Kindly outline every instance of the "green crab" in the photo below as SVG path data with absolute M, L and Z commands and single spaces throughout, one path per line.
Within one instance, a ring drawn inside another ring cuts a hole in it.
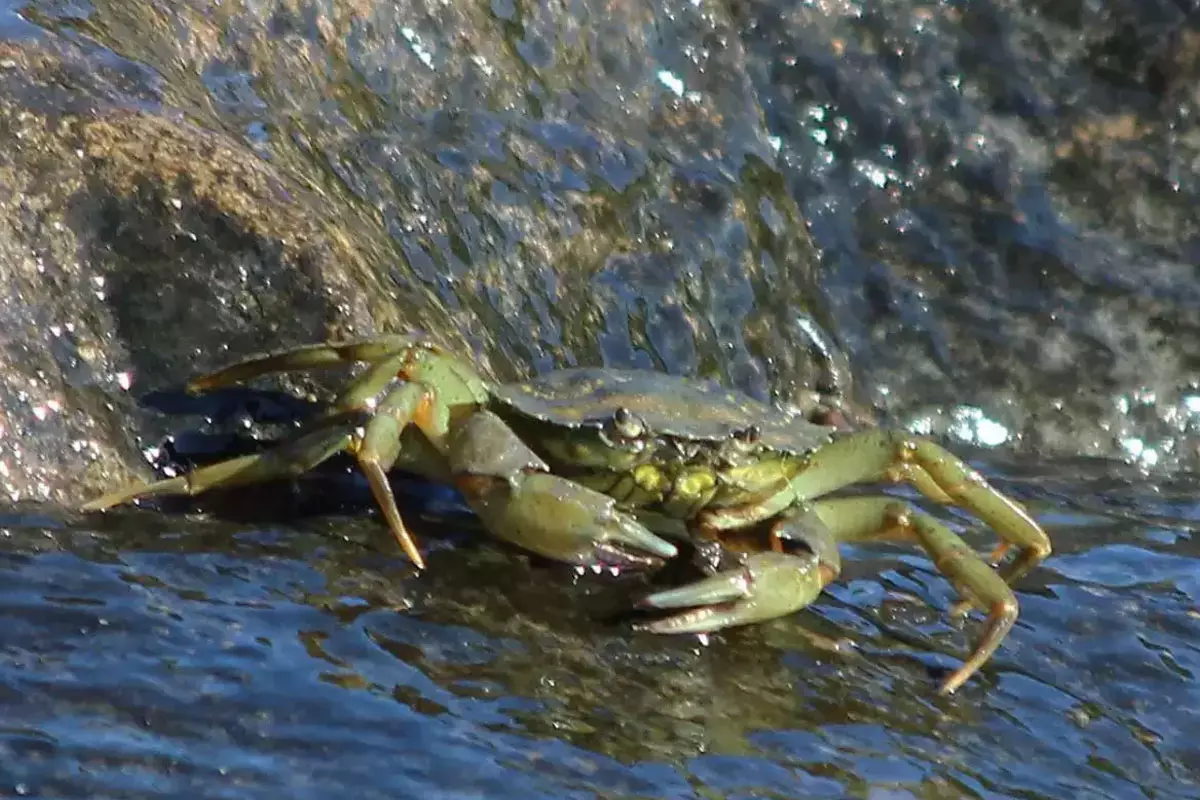
M 982 634 L 966 661 L 942 682 L 941 692 L 952 693 L 988 660 L 1014 623 L 1019 607 L 1010 585 L 1052 552 L 1048 536 L 1020 505 L 993 489 L 980 474 L 937 444 L 901 431 L 874 429 L 844 434 L 711 383 L 647 371 L 565 368 L 522 383 L 495 385 L 484 380 L 470 365 L 417 336 L 391 335 L 307 346 L 243 361 L 189 383 L 189 391 L 200 392 L 274 372 L 365 364 L 324 414 L 272 449 L 195 469 L 186 475 L 120 489 L 86 504 L 85 510 L 101 510 L 133 499 L 164 494 L 190 494 L 301 474 L 342 450 L 354 455 L 398 544 L 420 569 L 425 563 L 401 516 L 385 473 L 396 466 L 454 484 L 491 534 L 541 556 L 578 565 L 655 566 L 678 555 L 670 537 L 686 536 L 703 549 L 732 553 L 735 567 L 717 568 L 697 583 L 650 594 L 641 605 L 668 612 L 643 627 L 659 633 L 700 633 L 776 618 L 808 606 L 840 572 L 839 544 L 875 538 L 920 544 L 966 599 L 956 610 L 973 607 L 988 615 Z M 1020 552 L 998 572 L 945 525 L 902 500 L 888 496 L 828 497 L 850 484 L 906 481 L 933 503 L 961 505 L 992 526 L 1003 540 L 991 558 L 998 561 L 1011 545 Z

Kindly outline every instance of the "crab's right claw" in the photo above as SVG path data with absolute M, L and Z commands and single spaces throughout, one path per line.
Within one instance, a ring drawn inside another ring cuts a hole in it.
M 682 612 L 640 625 L 639 629 L 660 633 L 707 633 L 730 627 L 756 623 L 785 616 L 811 604 L 824 588 L 829 573 L 821 569 L 819 559 L 811 553 L 784 553 L 770 551 L 749 555 L 740 567 L 726 570 L 689 585 L 652 594 L 642 599 L 640 606 L 651 609 L 688 609 Z
M 523 442 L 495 413 L 480 410 L 455 428 L 448 442 L 448 461 L 456 484 L 467 502 L 494 536 L 530 551 L 555 560 L 583 566 L 601 565 L 639 567 L 655 566 L 678 555 L 675 546 L 655 535 L 629 514 L 619 509 L 611 497 L 550 472 L 547 464 Z
M 484 476 L 460 477 L 457 482 L 468 503 L 493 535 L 532 552 L 558 561 L 585 566 L 653 567 L 677 555 L 677 547 L 654 534 L 630 515 L 620 510 L 611 498 L 570 480 L 544 472 L 525 472 L 507 480 Z

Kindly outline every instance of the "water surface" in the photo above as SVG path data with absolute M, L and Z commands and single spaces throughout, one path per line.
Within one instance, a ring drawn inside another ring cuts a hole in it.
M 936 681 L 960 656 L 978 621 L 961 628 L 946 620 L 954 591 L 923 554 L 901 547 L 854 547 L 842 578 L 812 609 L 780 622 L 711 637 L 664 638 L 632 632 L 612 616 L 642 587 L 637 577 L 584 576 L 530 560 L 489 543 L 470 520 L 434 505 L 419 532 L 432 550 L 428 573 L 414 574 L 376 519 L 368 514 L 317 516 L 282 524 L 245 523 L 132 510 L 95 521 L 11 512 L 5 519 L 0 641 L 3 791 L 44 797 L 326 797 L 351 791 L 366 797 L 546 797 L 1183 798 L 1196 796 L 1200 563 L 1193 540 L 1200 517 L 1194 478 L 1155 483 L 1121 465 L 1093 462 L 1024 465 L 1004 462 L 987 468 L 1000 485 L 1028 503 L 1054 538 L 1056 554 L 1020 584 L 1021 618 L 992 663 L 952 699 L 936 696 Z M 854 642 L 854 651 L 838 655 L 815 645 L 803 630 Z M 976 526 L 970 539 L 982 549 L 992 536 Z

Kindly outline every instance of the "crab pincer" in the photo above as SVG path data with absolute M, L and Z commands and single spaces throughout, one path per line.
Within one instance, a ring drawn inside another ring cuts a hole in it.
M 611 497 L 549 472 L 549 467 L 493 413 L 481 410 L 461 425 L 449 442 L 449 460 L 457 488 L 490 532 L 498 538 L 548 558 L 567 563 L 586 566 L 652 567 L 677 556 L 677 548 L 642 525 L 634 516 L 620 509 Z
M 688 585 L 653 593 L 638 602 L 642 608 L 664 610 L 687 609 L 679 613 L 638 625 L 639 629 L 657 633 L 707 633 L 730 627 L 756 623 L 784 616 L 804 608 L 817 599 L 825 584 L 825 574 L 818 558 L 810 553 L 784 553 L 770 551 L 748 555 L 738 567 L 727 569 Z

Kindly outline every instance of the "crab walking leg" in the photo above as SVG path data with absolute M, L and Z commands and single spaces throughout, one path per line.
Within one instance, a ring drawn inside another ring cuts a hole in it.
M 1047 557 L 1052 549 L 1049 537 L 1023 507 L 995 490 L 980 473 L 934 442 L 897 431 L 875 429 L 856 433 L 837 439 L 814 454 L 808 466 L 790 482 L 800 500 L 816 498 L 851 484 L 884 480 L 909 482 L 933 502 L 944 503 L 948 500 L 968 510 L 991 526 L 1006 543 L 1017 546 L 1021 553 L 1000 572 L 1005 582 L 1011 584 Z M 993 556 L 998 557 L 1005 551 L 1003 545 Z
M 138 498 L 166 495 L 182 495 L 193 496 L 212 489 L 239 486 L 300 475 L 339 452 L 349 448 L 355 436 L 355 430 L 363 424 L 363 415 L 358 413 L 340 415 L 322 420 L 322 424 L 264 452 L 243 456 L 197 468 L 184 475 L 149 483 L 136 483 L 94 499 L 81 507 L 86 512 L 103 510 Z
M 437 451 L 445 453 L 454 409 L 460 407 L 474 409 L 486 401 L 486 388 L 477 374 L 462 367 L 460 363 L 426 348 L 404 346 L 398 350 L 382 356 L 348 386 L 334 403 L 336 408 L 361 410 L 371 415 L 360 437 L 353 442 L 352 450 L 391 531 L 401 547 L 418 568 L 425 569 L 425 563 L 399 512 L 387 474 L 402 455 L 405 429 L 414 424 Z M 447 464 L 420 464 L 418 471 L 437 475 L 446 472 Z M 411 468 L 418 466 L 409 459 L 404 466 Z M 398 379 L 411 382 L 394 385 Z
M 990 658 L 1012 627 L 1018 615 L 1018 603 L 1008 583 L 956 534 L 928 514 L 894 498 L 880 496 L 837 498 L 814 503 L 818 513 L 838 540 L 843 542 L 886 539 L 917 542 L 929 553 L 939 571 L 948 577 L 969 603 L 988 615 L 982 635 L 967 660 L 944 681 L 940 689 L 941 694 L 952 694 Z
M 458 409 L 474 410 L 488 402 L 488 388 L 478 374 L 457 360 L 425 347 L 404 347 L 378 359 L 346 386 L 334 402 L 334 408 L 341 411 L 360 410 L 377 413 L 391 402 L 390 413 L 396 414 L 399 409 L 412 405 L 409 413 L 403 414 L 404 424 L 394 428 L 397 438 L 409 422 L 415 425 L 436 449 L 445 452 L 452 419 Z M 412 385 L 420 385 L 425 400 L 418 403 L 413 402 L 416 394 L 393 400 L 394 396 Z
M 244 361 L 190 383 L 189 390 L 200 391 L 274 372 L 365 361 L 369 366 L 345 387 L 329 412 L 286 443 L 267 452 L 206 466 L 180 477 L 149 484 L 138 484 L 98 498 L 84 506 L 84 510 L 97 510 L 140 497 L 161 494 L 197 494 L 212 488 L 229 487 L 300 474 L 342 450 L 354 455 L 397 542 L 419 569 L 426 566 L 400 515 L 386 474 L 403 455 L 405 467 L 436 476 L 444 475 L 446 442 L 456 408 L 473 409 L 487 400 L 487 389 L 480 376 L 468 367 L 407 336 L 384 336 L 359 341 L 308 346 Z M 425 443 L 403 436 L 410 424 L 419 429 L 433 449 L 421 446 L 410 452 L 403 452 L 404 441 L 417 446 Z
M 356 436 L 351 448 L 390 530 L 400 546 L 418 569 L 425 569 L 425 564 L 414 539 L 402 520 L 387 474 L 401 454 L 401 436 L 405 428 L 415 420 L 427 417 L 435 398 L 432 390 L 420 384 L 412 383 L 404 385 L 384 398 L 362 430 L 361 436 Z
M 319 419 L 315 427 L 269 450 L 201 467 L 181 476 L 151 483 L 135 484 L 93 500 L 83 506 L 84 512 L 101 510 L 138 498 L 165 495 L 196 495 L 216 488 L 230 488 L 303 474 L 339 452 L 346 451 L 354 455 L 397 542 L 418 568 L 425 569 L 425 563 L 411 535 L 402 521 L 386 474 L 401 454 L 401 430 L 415 418 L 420 418 L 433 394 L 420 384 L 407 384 L 385 398 L 374 412 L 356 408 Z
M 405 335 L 382 335 L 358 340 L 314 344 L 254 357 L 233 364 L 207 375 L 192 379 L 187 385 L 188 392 L 198 393 L 270 374 L 288 371 L 322 369 L 362 362 L 375 362 L 419 346 L 419 339 Z
M 748 556 L 742 564 L 686 586 L 654 593 L 640 601 L 643 608 L 688 610 L 638 627 L 657 633 L 703 633 L 784 616 L 810 605 L 837 575 L 836 544 L 844 542 L 889 539 L 919 543 L 972 606 L 989 614 L 983 634 L 968 659 L 943 682 L 940 692 L 953 693 L 990 658 L 1016 621 L 1019 606 L 1009 585 L 960 538 L 934 518 L 900 500 L 881 496 L 825 499 L 785 511 L 773 525 L 775 537 L 780 544 L 800 542 L 806 550 L 797 552 L 761 552 Z M 812 513 L 819 517 L 820 524 L 813 524 Z

